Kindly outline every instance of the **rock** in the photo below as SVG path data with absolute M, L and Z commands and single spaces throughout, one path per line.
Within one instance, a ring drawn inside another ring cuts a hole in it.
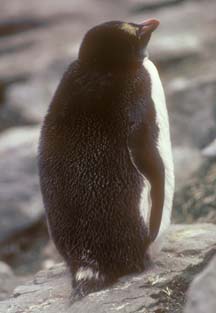
M 216 130 L 216 113 L 215 109 L 216 89 L 216 77 L 209 77 L 196 80 L 183 84 L 175 85 L 175 87 L 169 89 L 170 116 L 171 126 L 171 131 L 174 145 L 194 147 L 201 148 L 207 145 L 212 140 L 215 138 Z M 203 128 L 202 125 L 206 125 Z
M 185 2 L 185 0 L 147 0 L 135 0 L 137 1 L 133 1 L 132 4 L 131 11 L 140 12 L 152 11 L 152 10 L 164 8 L 179 4 L 183 2 Z
M 23 279 L 15 276 L 11 268 L 5 263 L 1 261 L 0 262 L 0 301 L 4 300 L 4 299 L 8 298 L 17 285 L 23 283 Z
M 212 162 L 206 161 L 187 183 L 185 185 L 182 189 L 178 190 L 174 198 L 174 203 L 173 218 L 175 222 L 180 223 L 205 222 L 216 223 L 216 192 L 215 194 L 216 186 L 216 164 L 213 160 Z
M 207 267 L 206 267 L 202 273 L 197 275 L 191 285 L 189 289 L 187 297 L 188 297 L 186 307 L 184 313 L 215 313 L 216 305 L 216 255 Z
M 13 269 L 14 273 L 18 276 L 31 276 L 38 272 L 39 270 L 52 268 L 55 263 L 62 262 L 62 259 L 54 245 L 49 238 L 47 231 L 47 227 L 41 223 L 27 231 L 22 233 L 19 237 L 14 238 L 8 243 L 7 243 L 6 247 L 0 248 L 0 256 L 2 260 L 7 262 Z
M 30 228 L 40 221 L 43 215 L 43 209 L 38 180 L 36 156 L 39 132 L 39 128 L 35 127 L 24 127 L 11 129 L 1 134 L 0 141 L 0 200 L 0 213 L 1 217 L 0 222 L 0 246 L 6 243 L 11 237 L 15 237 L 22 232 Z
M 39 185 L 37 165 L 36 157 L 37 151 L 39 132 L 39 127 L 18 127 L 3 132 L 0 137 L 0 200 L 0 259 L 5 261 L 13 267 L 15 273 L 20 276 L 27 275 L 37 272 L 39 269 L 48 267 L 52 264 L 59 260 L 59 256 L 53 246 L 48 243 L 48 234 L 44 219 L 44 212 Z
M 14 276 L 12 271 L 10 267 L 6 264 L 0 261 L 0 301 L 6 298 L 7 298 L 8 294 L 13 290 L 12 284 L 13 286 L 14 280 Z
M 191 177 L 200 167 L 203 161 L 203 159 L 201 153 L 197 148 L 182 146 L 174 146 L 173 149 L 174 164 L 175 174 L 175 190 L 177 191 L 179 190 L 186 185 L 188 181 Z
M 39 19 L 29 18 L 14 18 L 13 20 L 9 19 L 3 20 L 1 20 L 0 25 L 0 37 L 10 36 L 18 33 L 30 30 L 36 28 L 46 26 L 48 23 L 49 22 L 45 20 L 45 21 Z
M 178 62 L 196 58 L 202 54 L 202 50 L 203 48 L 199 39 L 194 34 L 189 32 L 185 33 L 182 32 L 178 34 L 162 34 L 154 39 L 151 44 L 150 49 L 150 53 L 151 57 L 154 61 L 159 67 L 160 69 L 170 66 L 176 65 Z
M 211 159 L 216 158 L 216 138 L 214 141 L 202 150 L 202 152 L 203 156 L 207 157 Z
M 44 248 L 42 252 L 43 259 L 42 268 L 43 269 L 49 269 L 54 266 L 53 265 L 57 263 L 62 262 L 62 258 L 59 254 L 52 240 L 49 240 L 47 244 Z
M 30 80 L 27 82 L 20 83 L 11 85 L 7 90 L 5 104 L 1 107 L 0 112 L 0 130 L 13 126 L 36 124 L 41 123 L 46 113 L 49 104 L 59 81 L 60 77 L 56 78 L 52 77 L 46 75 L 46 77 L 40 77 L 37 79 Z
M 70 279 L 68 273 L 63 264 L 55 265 L 52 269 L 39 272 L 33 280 L 22 286 L 17 287 L 10 299 L 0 302 L 0 312 L 5 312 L 16 313 L 20 312 L 39 313 L 53 313 L 57 312 L 80 313 L 87 312 L 91 313 L 126 312 L 148 312 L 181 313 L 185 300 L 185 294 L 189 284 L 195 275 L 202 270 L 215 250 L 216 234 L 216 226 L 209 224 L 201 224 L 199 225 L 173 225 L 168 234 L 165 241 L 165 247 L 156 261 L 147 271 L 139 275 L 125 277 L 111 288 L 95 293 L 91 294 L 80 301 L 75 302 L 70 297 Z

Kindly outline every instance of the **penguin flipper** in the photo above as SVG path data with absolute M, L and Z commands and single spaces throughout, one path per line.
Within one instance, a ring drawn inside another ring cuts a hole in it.
M 150 194 L 152 203 L 149 224 L 149 237 L 150 242 L 154 241 L 159 231 L 162 218 L 163 209 L 165 194 L 165 172 L 164 165 L 158 150 L 156 140 L 149 125 L 142 124 L 132 131 L 128 139 L 128 147 L 129 153 L 132 163 L 138 172 L 148 180 L 151 186 L 151 190 Z

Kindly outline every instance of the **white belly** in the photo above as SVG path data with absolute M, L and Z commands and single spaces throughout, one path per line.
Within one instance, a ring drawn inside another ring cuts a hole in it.
M 159 129 L 158 144 L 158 148 L 159 152 L 164 164 L 165 170 L 165 197 L 162 217 L 162 221 L 160 227 L 159 233 L 157 239 L 158 239 L 163 232 L 167 229 L 170 223 L 172 207 L 174 190 L 174 171 L 170 136 L 169 123 L 167 110 L 164 92 L 158 72 L 154 64 L 147 58 L 145 58 L 143 64 L 143 65 L 148 72 L 150 76 L 151 82 L 151 95 L 155 106 L 156 116 L 156 121 Z M 150 185 L 148 182 L 143 191 L 141 206 L 141 213 L 144 218 L 148 225 L 151 208 L 150 193 Z

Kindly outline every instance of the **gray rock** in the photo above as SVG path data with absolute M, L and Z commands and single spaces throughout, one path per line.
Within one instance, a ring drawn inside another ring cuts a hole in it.
M 187 184 L 187 183 L 191 177 L 200 167 L 203 161 L 203 159 L 201 153 L 197 148 L 184 146 L 174 146 L 173 149 L 174 164 L 175 174 L 175 186 L 176 186 L 175 190 L 179 190 Z
M 43 207 L 41 199 L 38 180 L 36 156 L 39 132 L 39 128 L 35 127 L 22 127 L 24 128 L 11 129 L 1 134 L 0 141 L 0 200 L 0 213 L 1 217 L 0 222 L 0 245 L 7 242 L 10 238 L 31 227 L 37 223 L 43 217 Z
M 0 261 L 0 301 L 6 298 L 7 298 L 8 294 L 13 290 L 13 287 L 10 285 L 13 285 L 14 279 L 14 275 L 10 267 L 6 264 Z
M 56 88 L 58 82 L 61 78 L 56 79 L 50 75 L 45 77 L 38 77 L 37 79 L 33 79 L 26 82 L 11 85 L 6 92 L 5 101 L 0 111 L 0 119 L 1 129 L 11 127 L 11 126 L 36 124 L 40 123 L 43 119 L 46 113 L 49 104 Z
M 211 159 L 216 158 L 216 138 L 214 141 L 210 143 L 207 147 L 205 147 L 202 151 L 203 156 L 207 157 Z
M 216 77 L 209 77 L 192 81 L 185 84 L 176 84 L 171 88 L 169 90 L 168 100 L 170 104 L 170 113 L 171 131 L 174 145 L 183 146 L 188 146 L 200 148 L 206 146 L 209 142 L 215 138 L 216 130 L 216 113 L 215 109 L 216 89 Z
M 0 262 L 0 301 L 7 299 L 11 296 L 15 288 L 20 285 L 25 283 L 25 282 L 30 280 L 32 277 L 32 275 L 15 275 L 15 274 L 12 269 L 9 265 L 1 261 Z
M 145 12 L 149 10 L 150 11 L 157 9 L 166 8 L 175 5 L 180 4 L 183 2 L 185 2 L 185 0 L 146 0 L 138 0 L 134 1 L 129 1 L 132 2 L 131 6 L 131 10 L 137 12 Z
M 95 293 L 91 294 L 80 301 L 75 302 L 70 296 L 70 279 L 68 273 L 63 264 L 56 265 L 50 270 L 43 271 L 38 273 L 33 280 L 22 286 L 16 288 L 12 297 L 8 300 L 0 302 L 0 312 L 5 312 L 16 313 L 20 312 L 37 313 L 73 312 L 80 313 L 87 312 L 91 313 L 126 312 L 167 312 L 172 313 L 177 312 L 181 312 L 185 301 L 185 294 L 189 284 L 196 273 L 200 272 L 205 266 L 208 260 L 208 256 L 214 251 L 216 239 L 216 226 L 209 224 L 202 224 L 198 225 L 178 225 L 172 226 L 165 240 L 165 246 L 163 250 L 150 268 L 142 274 L 123 278 L 111 288 Z
M 178 62 L 188 59 L 195 58 L 202 54 L 203 48 L 199 39 L 194 33 L 188 33 L 190 32 L 184 33 L 182 32 L 178 34 L 172 33 L 162 34 L 154 39 L 151 44 L 150 49 L 150 54 L 153 60 L 160 66 L 166 67 L 170 66 L 170 67 Z
M 189 223 L 198 222 L 200 223 L 205 222 L 216 223 L 216 192 L 215 194 L 216 186 L 216 164 L 214 161 L 210 161 L 206 160 L 201 166 L 192 176 L 191 178 L 186 181 L 184 187 L 178 190 L 177 191 L 174 198 L 174 203 L 173 218 L 176 223 Z
M 186 307 L 184 313 L 215 313 L 216 307 L 216 255 L 202 273 L 197 275 L 191 285 L 189 289 L 187 297 L 188 297 Z
M 0 262 L 0 301 L 1 301 L 9 297 L 13 291 L 19 284 L 23 283 L 24 279 L 19 277 L 15 276 L 11 268 L 5 263 L 1 261 Z

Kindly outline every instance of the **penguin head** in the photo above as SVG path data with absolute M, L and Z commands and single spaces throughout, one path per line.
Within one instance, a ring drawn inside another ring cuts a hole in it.
M 142 63 L 144 58 L 146 55 L 146 49 L 152 33 L 159 25 L 159 21 L 155 19 L 149 19 L 140 24 L 129 23 L 118 21 L 107 22 L 96 26 L 89 30 L 85 36 L 82 42 L 79 53 L 79 60 L 84 63 L 91 66 L 96 66 L 108 69 L 114 68 L 133 67 Z

